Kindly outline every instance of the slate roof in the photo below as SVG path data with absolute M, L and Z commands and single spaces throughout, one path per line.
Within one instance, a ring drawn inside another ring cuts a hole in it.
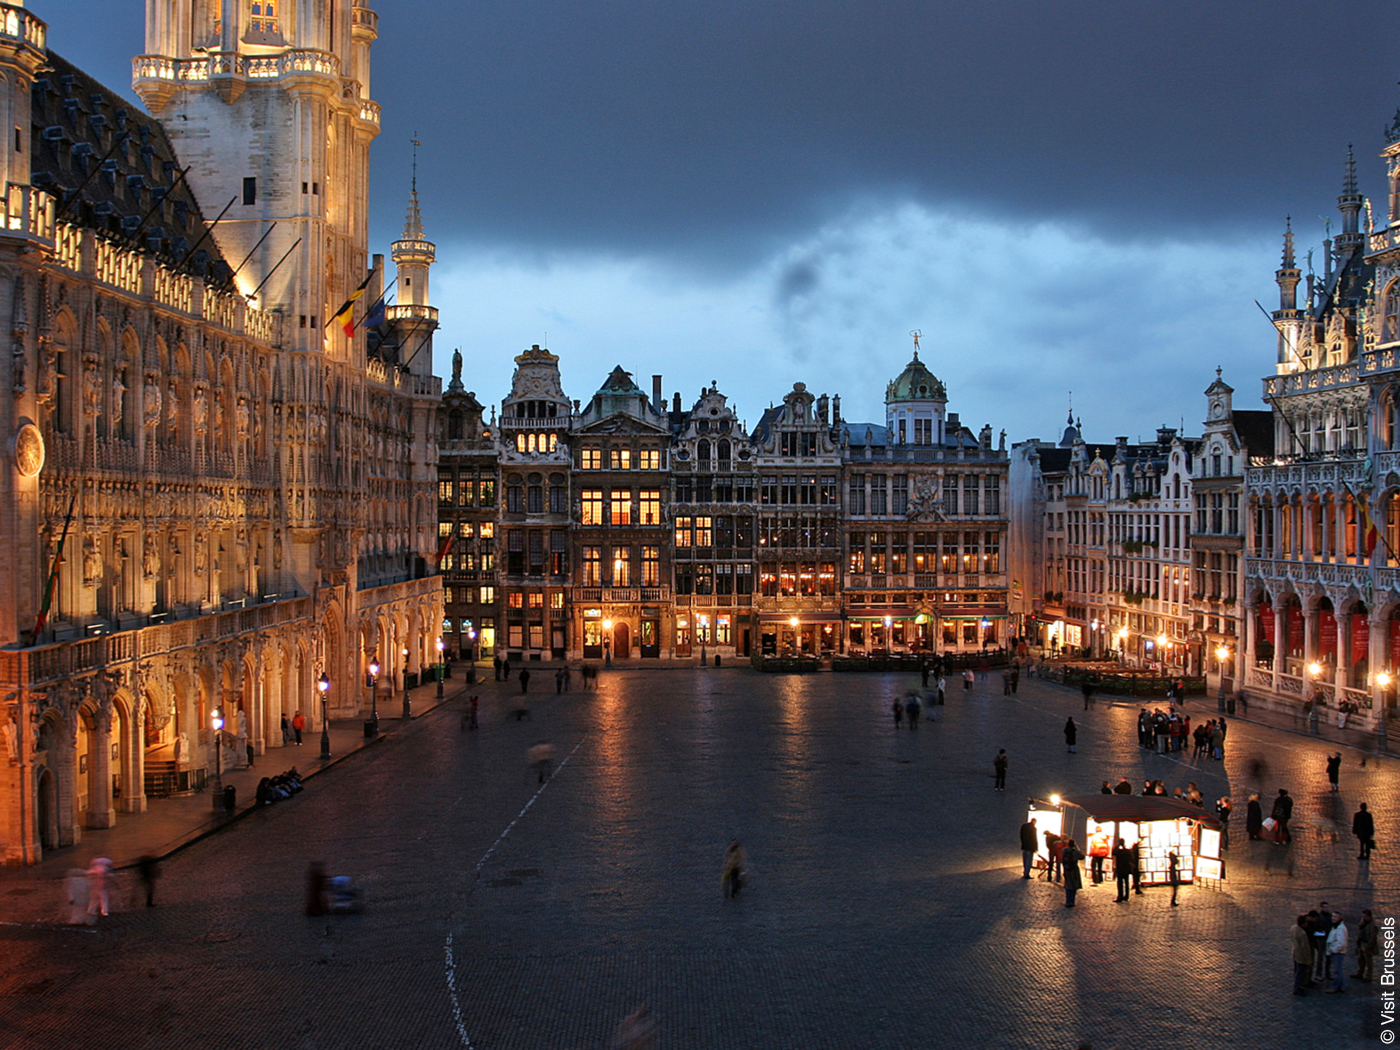
M 1272 456 L 1274 452 L 1275 430 L 1272 410 L 1234 410 L 1232 414 L 1235 429 L 1250 456 Z
M 180 165 L 161 123 L 50 50 L 47 70 L 37 77 L 32 88 L 30 151 L 32 184 L 55 195 L 62 220 L 94 231 L 128 247 L 155 254 L 163 262 L 173 266 L 182 265 L 207 228 L 198 202 L 187 181 L 179 180 Z M 205 238 L 190 262 L 191 271 L 222 283 L 229 283 L 232 272 L 212 237 Z

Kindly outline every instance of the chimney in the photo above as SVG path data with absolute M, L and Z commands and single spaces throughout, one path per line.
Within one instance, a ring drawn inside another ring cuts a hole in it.
M 828 396 L 824 394 L 818 398 L 817 405 L 817 414 L 819 419 L 824 423 L 828 421 L 829 400 Z
M 679 416 L 682 410 L 681 405 L 681 395 L 678 391 L 673 394 L 673 413 Z
M 840 395 L 833 395 L 832 404 L 832 421 L 833 425 L 838 425 L 841 423 L 840 404 Z
M 655 373 L 652 377 L 653 394 L 652 399 L 654 410 L 659 414 L 665 414 L 665 404 L 662 389 L 662 375 Z

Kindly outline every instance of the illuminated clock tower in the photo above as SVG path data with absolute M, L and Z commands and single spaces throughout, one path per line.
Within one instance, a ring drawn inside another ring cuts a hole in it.
M 255 306 L 283 313 L 283 346 L 304 350 L 323 350 L 339 360 L 362 358 L 363 342 L 348 340 L 337 325 L 326 326 L 331 314 L 368 273 L 368 149 L 379 128 L 379 108 L 369 97 L 369 51 L 377 35 L 377 14 L 362 0 L 147 0 L 146 53 L 133 60 L 133 86 L 149 109 L 161 120 L 189 172 L 187 177 L 211 222 L 228 206 L 212 233 L 242 292 L 257 292 Z

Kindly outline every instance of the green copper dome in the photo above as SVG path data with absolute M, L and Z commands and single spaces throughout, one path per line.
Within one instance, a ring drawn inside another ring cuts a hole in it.
M 899 376 L 887 386 L 886 402 L 910 400 L 929 400 L 947 402 L 946 387 L 927 368 L 919 359 L 916 349 L 913 359 Z

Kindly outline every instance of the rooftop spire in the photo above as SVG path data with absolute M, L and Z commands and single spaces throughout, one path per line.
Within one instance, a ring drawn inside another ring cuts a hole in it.
M 1283 254 L 1281 268 L 1287 270 L 1296 269 L 1293 234 L 1291 228 L 1291 215 L 1286 218 L 1286 228 L 1284 238 Z
M 416 138 L 416 130 L 412 139 L 413 153 L 411 191 L 409 205 L 405 223 L 403 240 L 424 240 L 424 235 L 416 184 L 417 150 L 422 143 Z
M 1354 159 L 1353 146 L 1349 143 L 1345 170 L 1343 195 L 1355 195 L 1359 193 Z

